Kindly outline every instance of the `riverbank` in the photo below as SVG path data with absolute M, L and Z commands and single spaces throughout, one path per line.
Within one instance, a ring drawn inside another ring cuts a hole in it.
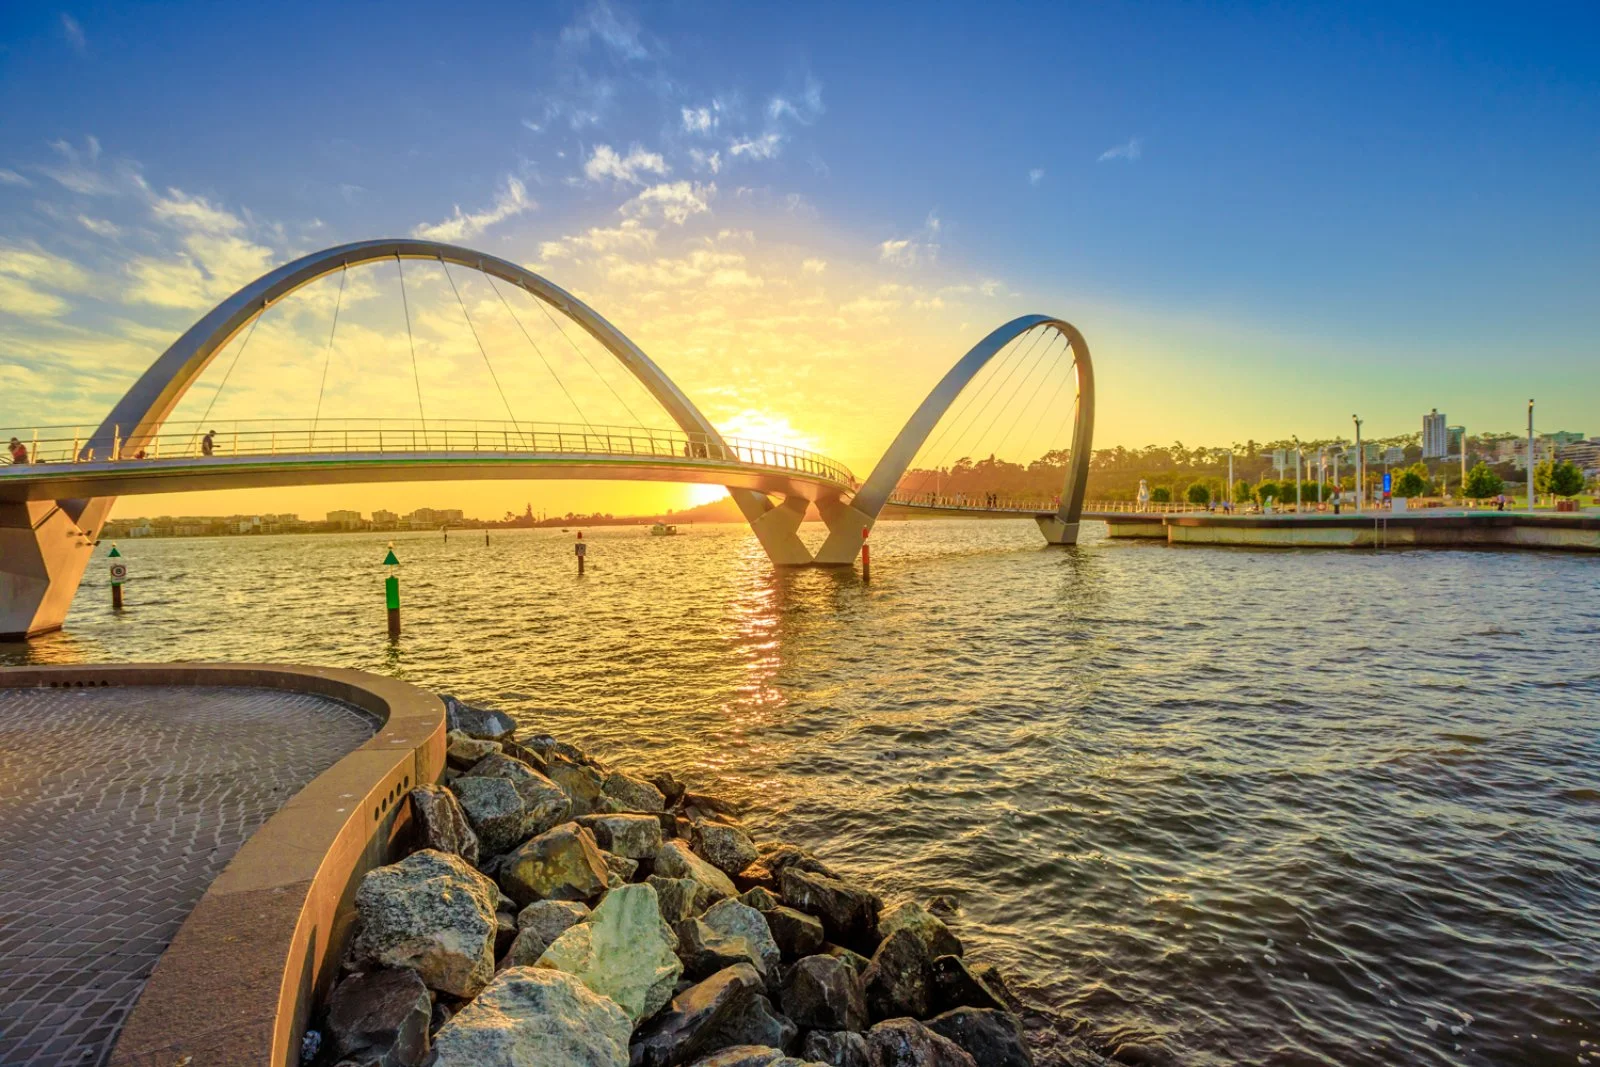
M 382 1062 L 400 1067 L 570 1064 L 574 1067 L 1013 1067 L 1100 1063 L 1037 1013 L 1028 1014 L 997 968 L 968 958 L 958 934 L 960 906 L 949 896 L 886 905 L 880 896 L 789 841 L 754 841 L 728 801 L 692 791 L 669 772 L 637 776 L 607 767 L 572 745 L 541 735 L 519 739 L 513 718 L 446 698 L 450 741 L 444 781 L 411 790 L 416 851 L 365 876 L 355 898 L 357 930 L 317 1031 L 307 1034 L 306 1055 L 319 1064 Z
M 1401 547 L 1542 549 L 1577 552 L 1600 552 L 1600 514 L 1581 514 L 1456 511 L 1399 512 L 1379 511 L 1365 513 L 1285 515 L 1229 515 L 1217 513 L 1101 515 L 1111 538 L 1165 540 L 1170 544 L 1297 548 L 1396 548 Z

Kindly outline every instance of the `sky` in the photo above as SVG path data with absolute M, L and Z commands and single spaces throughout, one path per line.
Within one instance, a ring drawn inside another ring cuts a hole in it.
M 1097 447 L 1346 436 L 1358 411 L 1370 436 L 1414 431 L 1433 407 L 1473 430 L 1516 430 L 1535 396 L 1540 429 L 1600 433 L 1600 55 L 1600 9 L 1592 4 L 743 4 L 583 2 L 531 4 L 6 5 L 0 29 L 0 426 L 94 425 L 158 354 L 216 302 L 276 264 L 347 241 L 411 234 L 468 246 L 526 265 L 581 296 L 638 343 L 723 431 L 814 447 L 864 474 L 929 388 L 972 343 L 1016 314 L 1043 312 L 1074 322 L 1093 350 Z M 386 264 L 322 280 L 263 316 L 256 335 L 224 349 L 173 419 L 399 418 L 430 417 L 670 424 L 631 378 L 534 304 L 506 301 L 479 276 L 417 262 L 401 281 Z M 457 483 L 275 490 L 122 500 L 119 515 L 451 506 L 494 517 L 507 509 L 646 510 L 706 500 L 704 487 Z

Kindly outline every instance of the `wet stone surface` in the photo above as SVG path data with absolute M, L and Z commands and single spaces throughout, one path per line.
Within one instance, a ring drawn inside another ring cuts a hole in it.
M 247 838 L 305 784 L 373 734 L 374 722 L 351 707 L 323 698 L 264 689 L 132 686 L 85 689 L 0 688 L 0 1064 L 36 1067 L 102 1064 L 160 955 L 203 893 Z

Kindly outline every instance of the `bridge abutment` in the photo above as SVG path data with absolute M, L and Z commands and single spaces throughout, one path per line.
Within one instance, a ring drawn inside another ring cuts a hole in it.
M 1035 515 L 1035 520 L 1046 541 L 1051 544 L 1064 545 L 1077 544 L 1080 522 L 1065 522 L 1057 514 Z
M 21 640 L 60 629 L 93 553 L 95 532 L 109 511 L 111 501 L 92 500 L 86 504 L 76 520 L 57 502 L 0 503 L 0 640 Z

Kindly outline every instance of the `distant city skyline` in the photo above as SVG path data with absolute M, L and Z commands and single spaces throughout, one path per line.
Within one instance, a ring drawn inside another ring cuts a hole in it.
M 1437 403 L 1459 425 L 1513 427 L 1527 396 L 1537 396 L 1540 426 L 1578 425 L 1599 391 L 1592 176 L 1600 118 L 1592 9 L 1399 11 L 1378 5 L 1222 10 L 1057 5 L 968 11 L 826 6 L 798 11 L 718 5 L 690 8 L 591 2 L 525 8 L 392 6 L 379 22 L 359 10 L 283 4 L 267 20 L 245 7 L 16 6 L 0 16 L 7 52 L 0 85 L 9 130 L 0 169 L 0 424 L 96 422 L 151 360 L 215 301 L 274 264 L 339 241 L 408 233 L 469 245 L 531 266 L 582 295 L 642 345 L 725 431 L 817 448 L 864 473 L 929 386 L 976 337 L 1021 311 L 1058 313 L 1082 328 L 1096 357 L 1098 445 L 1226 439 L 1243 423 L 1261 437 L 1348 435 L 1351 410 L 1378 436 Z M 346 342 L 327 343 L 333 284 L 303 294 L 308 310 L 242 360 L 215 417 L 306 417 L 319 393 L 319 359 L 333 348 L 326 402 L 336 413 L 415 412 L 392 277 L 351 274 Z M 473 401 L 482 417 L 504 418 L 437 270 L 419 265 L 415 284 L 439 298 L 416 322 L 429 387 Z M 197 495 L 164 510 L 326 511 L 337 505 L 417 507 L 439 491 L 438 487 L 255 490 L 244 496 Z M 707 499 L 712 490 L 664 486 L 537 485 L 517 493 L 563 509 L 661 511 Z M 1073 40 L 1070 64 L 1017 62 L 1017 40 Z M 564 401 L 529 384 L 511 393 L 525 419 Z M 487 511 L 505 487 L 453 487 L 467 510 Z M 372 79 L 372 64 L 394 55 L 422 57 L 391 78 Z M 190 394 L 199 418 L 215 388 Z

